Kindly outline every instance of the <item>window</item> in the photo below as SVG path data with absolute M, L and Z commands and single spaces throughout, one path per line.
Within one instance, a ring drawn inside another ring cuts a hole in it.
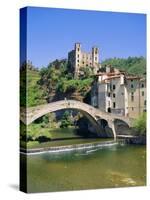
M 145 99 L 144 104 L 146 107 L 146 101 Z
M 134 109 L 134 107 L 132 107 L 132 112 Z
M 78 48 L 78 50 L 79 52 L 80 48 Z
M 131 96 L 131 101 L 134 101 L 134 93 L 132 91 Z
M 79 63 L 79 60 L 76 61 Z
M 114 99 L 116 95 L 115 94 L 114 92 L 113 95 Z
M 78 57 L 79 59 L 79 55 L 78 53 Z
M 111 113 L 111 109 L 110 106 L 107 110 L 107 112 Z
M 109 91 L 108 96 L 109 98 L 111 96 Z
M 97 61 L 97 57 L 95 57 L 95 61 Z
M 116 88 L 115 84 L 114 86 L 113 84 L 113 90 L 117 89 Z
M 144 96 L 144 91 L 142 91 L 142 96 Z
M 134 101 L 134 96 L 131 96 L 131 101 Z
M 142 82 L 141 87 L 144 88 L 144 83 L 143 84 Z
M 135 85 L 131 84 L 131 88 L 134 88 L 134 86 Z
M 113 108 L 117 107 L 116 106 L 116 103 L 114 101 L 113 103 Z
M 133 82 L 133 79 L 131 79 L 131 82 Z
M 123 91 L 121 94 L 122 95 L 124 95 Z
M 85 63 L 83 62 L 82 62 L 83 64 Z

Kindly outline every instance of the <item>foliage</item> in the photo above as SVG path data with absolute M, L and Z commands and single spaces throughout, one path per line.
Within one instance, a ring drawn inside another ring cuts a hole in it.
M 56 91 L 57 85 L 59 82 L 60 84 L 60 80 L 63 76 L 63 78 L 72 79 L 71 74 L 67 73 L 67 64 L 66 60 L 61 60 L 63 61 L 56 60 L 48 65 L 48 67 L 44 68 L 46 67 L 41 68 L 40 73 L 40 77 L 41 75 L 39 82 L 38 82 L 41 86 L 43 91 L 47 98 L 48 99 L 50 94 L 54 91 Z
M 83 94 L 87 92 L 90 87 L 92 82 L 93 82 L 93 78 L 90 78 L 86 79 L 82 79 L 84 80 L 78 79 L 71 79 L 73 80 L 61 79 L 60 81 L 57 85 L 57 91 L 64 93 L 69 92 L 79 91 L 80 92 Z
M 50 140 L 51 136 L 50 131 L 52 128 L 56 128 L 56 123 L 57 125 L 55 113 L 50 113 L 36 120 L 35 121 L 35 122 L 27 126 L 20 122 L 20 138 L 21 140 L 26 142 L 33 141 L 38 141 L 40 142 L 44 140 Z
M 93 71 L 92 73 L 91 67 L 89 67 L 85 66 L 85 67 L 80 68 L 80 71 L 84 72 L 83 73 L 83 78 L 85 79 L 90 77 L 91 75 L 92 77 Z
M 136 121 L 135 119 L 134 126 L 134 127 L 136 131 L 138 134 L 139 135 L 146 135 L 146 113 L 143 113 Z
M 55 113 L 50 113 L 34 121 L 34 122 L 27 126 L 20 122 L 20 138 L 22 142 L 34 142 L 36 141 L 40 143 L 42 142 L 46 142 L 56 138 L 64 138 L 74 136 L 74 133 L 70 134 L 70 131 L 66 130 L 64 135 L 61 134 L 61 129 L 57 130 L 59 124 L 61 128 L 66 128 L 73 125 L 73 124 L 70 112 L 69 111 L 65 111 L 62 117 L 61 122 L 58 123 L 57 119 L 56 121 L 56 117 Z
M 56 115 L 54 112 L 53 113 L 49 113 L 41 117 L 34 121 L 34 123 L 39 124 L 41 124 L 42 129 L 43 128 L 47 127 L 51 128 L 55 128 L 57 124 Z
M 26 125 L 20 121 L 20 139 L 26 141 Z
M 20 86 L 20 102 L 21 106 L 34 106 L 46 103 L 50 101 L 54 96 L 56 101 L 66 96 L 72 97 L 70 96 L 72 95 L 80 98 L 76 99 L 85 99 L 89 94 L 93 80 L 92 71 L 89 67 L 85 67 L 81 68 L 82 73 L 83 72 L 82 76 L 77 79 L 74 79 L 73 74 L 70 70 L 69 63 L 65 60 L 56 60 L 52 62 L 46 67 L 42 67 L 39 71 L 34 69 L 25 69 L 21 71 Z M 113 58 L 107 59 L 102 62 L 102 68 L 105 68 L 105 66 L 110 64 L 114 67 L 132 74 L 142 75 L 146 73 L 146 61 L 144 57 L 128 57 L 127 59 L 123 58 Z
M 41 78 L 39 82 L 39 83 L 44 91 L 45 96 L 46 94 L 47 100 L 48 100 L 51 95 L 55 93 L 57 97 L 58 96 L 61 94 L 64 95 L 69 93 L 70 94 L 75 93 L 73 92 L 78 92 L 83 98 L 90 89 L 91 85 L 93 81 L 93 77 L 92 79 L 91 74 L 92 73 L 90 69 L 86 67 L 83 68 L 84 74 L 80 79 L 74 79 L 73 74 L 70 70 L 68 64 L 66 60 L 57 60 L 49 64 L 47 68 L 42 68 L 40 71 Z
M 20 106 L 26 106 L 26 71 L 25 70 L 21 70 L 20 73 Z
M 73 125 L 71 118 L 70 112 L 69 111 L 65 111 L 62 117 L 60 128 L 65 128 Z
M 50 89 L 56 88 L 55 87 L 57 83 L 60 79 L 60 78 L 65 76 L 67 68 L 67 63 L 66 61 L 62 61 L 62 62 L 57 60 L 49 64 L 47 68 L 43 67 L 42 69 L 41 67 L 40 74 L 41 78 L 40 80 L 40 84 L 44 86 L 50 86 Z M 58 64 L 59 61 L 59 66 Z
M 38 83 L 38 82 L 40 78 L 39 72 L 35 70 L 28 70 L 30 69 L 22 71 L 21 70 L 20 79 L 20 104 L 21 106 L 25 106 L 29 107 L 34 106 L 45 103 L 46 102 L 43 91 Z
M 120 58 L 111 58 L 107 59 L 102 62 L 102 67 L 104 67 L 106 65 L 111 65 L 113 67 L 117 68 L 121 70 L 124 70 L 130 74 L 139 75 L 144 75 L 146 72 L 146 60 L 145 58 L 141 56 L 142 57 L 136 57 Z

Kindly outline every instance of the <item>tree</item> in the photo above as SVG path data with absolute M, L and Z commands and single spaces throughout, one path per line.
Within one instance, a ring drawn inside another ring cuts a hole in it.
M 83 67 L 79 70 L 83 72 L 83 74 L 82 79 L 89 78 L 93 73 L 91 67 L 87 66 L 89 67 L 86 66 L 84 67 Z
M 71 119 L 71 116 L 69 111 L 65 111 L 62 117 L 60 128 L 65 128 L 73 125 L 73 123 Z
M 142 57 L 130 57 L 130 56 L 127 58 L 111 58 L 107 59 L 102 62 L 102 67 L 104 67 L 106 65 L 111 65 L 111 66 L 127 72 L 130 74 L 139 75 L 144 75 L 146 72 L 146 60 L 145 58 L 141 56 Z
M 35 124 L 41 124 L 41 125 L 43 128 L 48 127 L 52 128 L 55 127 L 57 122 L 56 118 L 56 114 L 53 112 L 54 113 L 49 113 L 39 118 L 34 121 Z
M 138 135 L 145 136 L 146 134 L 146 113 L 143 113 L 139 118 L 135 120 L 134 125 L 134 127 L 135 129 L 138 134 Z

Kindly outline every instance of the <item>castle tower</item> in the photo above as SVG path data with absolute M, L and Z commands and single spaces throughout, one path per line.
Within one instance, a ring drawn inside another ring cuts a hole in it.
M 77 77 L 79 73 L 80 66 L 81 54 L 81 44 L 79 43 L 75 43 L 75 48 L 74 46 L 75 54 L 75 77 Z
M 92 50 L 92 62 L 93 70 L 94 74 L 96 74 L 98 69 L 99 61 L 99 49 L 97 47 L 93 47 Z
M 84 69 L 87 68 L 88 68 L 92 70 L 93 72 L 93 74 L 97 74 L 97 72 L 100 66 L 99 59 L 99 51 L 98 47 L 93 47 L 91 51 L 89 52 L 82 51 L 80 43 L 75 43 L 74 48 L 73 50 L 68 53 L 68 62 L 70 66 L 70 71 L 74 73 L 74 77 L 77 78 L 83 75 L 84 75 L 83 67 Z

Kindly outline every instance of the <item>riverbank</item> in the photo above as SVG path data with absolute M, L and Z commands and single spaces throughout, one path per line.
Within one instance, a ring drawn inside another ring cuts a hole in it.
M 21 137 L 20 142 L 20 146 L 24 148 L 35 148 L 39 145 L 43 145 L 43 143 L 47 143 L 51 141 L 57 140 L 61 140 L 75 138 L 82 138 L 82 136 L 78 134 L 77 133 L 76 129 L 74 127 L 64 128 L 51 128 L 51 129 L 47 127 L 41 128 L 41 126 L 37 125 L 32 125 L 28 131 L 27 129 L 27 134 L 25 131 L 24 135 L 25 133 L 24 137 Z M 32 126 L 32 130 L 31 128 Z

